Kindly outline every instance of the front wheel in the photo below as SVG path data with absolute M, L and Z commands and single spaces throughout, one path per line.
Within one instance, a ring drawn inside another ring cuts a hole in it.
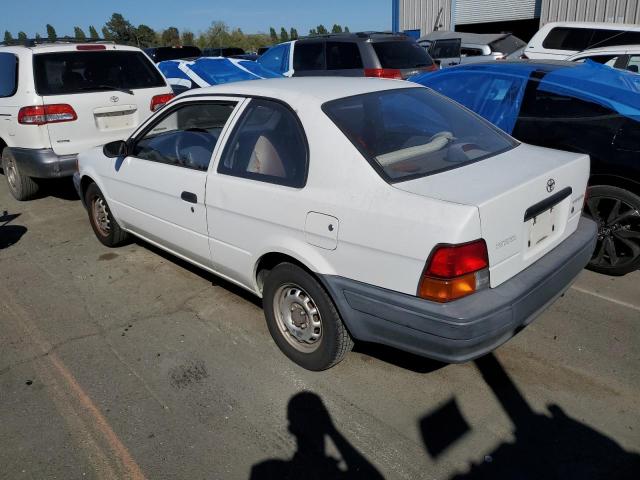
M 98 186 L 93 182 L 87 189 L 85 196 L 85 200 L 91 225 L 96 236 L 101 243 L 108 247 L 116 247 L 126 243 L 129 237 L 127 233 L 121 228 L 113 216 L 104 196 Z
M 640 197 L 629 191 L 621 188 L 603 185 L 590 187 L 584 213 L 596 222 L 598 227 L 598 240 L 593 256 L 587 268 L 600 273 L 617 276 L 624 275 L 635 270 L 640 267 Z
M 301 268 L 291 263 L 282 263 L 274 268 L 265 279 L 263 295 L 263 306 L 269 330 L 275 342 L 284 354 L 297 364 L 309 370 L 318 371 L 328 369 L 341 361 L 354 344 L 333 302 L 327 293 L 314 277 Z

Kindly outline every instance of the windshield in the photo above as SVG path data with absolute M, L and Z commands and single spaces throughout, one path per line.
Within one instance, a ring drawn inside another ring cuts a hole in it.
M 36 89 L 39 95 L 49 95 L 70 94 L 104 90 L 111 88 L 115 90 L 124 90 L 161 87 L 166 86 L 164 79 L 144 53 L 137 51 L 99 51 L 85 52 L 67 51 L 55 53 L 39 54 L 34 56 L 34 66 Z
M 387 181 L 398 182 L 429 175 L 452 169 L 496 155 L 516 146 L 517 142 L 487 122 L 448 99 L 425 88 L 404 88 L 375 92 L 331 101 L 323 105 L 323 110 L 373 166 Z
M 513 35 L 508 35 L 508 36 L 490 43 L 490 47 L 492 52 L 508 55 L 526 46 L 526 43 L 517 37 Z
M 434 62 L 424 48 L 414 42 L 408 41 L 389 41 L 387 42 L 376 42 L 372 43 L 373 47 L 380 62 L 381 68 L 390 69 L 408 69 L 432 66 Z

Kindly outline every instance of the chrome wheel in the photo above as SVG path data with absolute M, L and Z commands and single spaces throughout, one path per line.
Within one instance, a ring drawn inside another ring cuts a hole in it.
M 18 181 L 17 177 L 18 175 L 17 168 L 13 159 L 9 157 L 6 159 L 5 166 L 5 170 L 6 168 L 5 174 L 7 177 L 8 182 L 12 190 L 16 190 Z
M 96 228 L 98 229 L 99 233 L 105 237 L 107 237 L 111 230 L 111 223 L 108 212 L 106 203 L 102 197 L 95 197 L 92 202 L 92 214 Z
M 590 263 L 591 266 L 603 268 L 623 268 L 632 264 L 640 257 L 640 212 L 637 208 L 623 200 L 612 196 L 596 196 L 588 198 L 585 213 L 598 224 L 598 238 L 596 248 Z
M 278 329 L 287 342 L 297 350 L 304 353 L 311 353 L 319 347 L 322 337 L 322 319 L 319 311 L 312 297 L 298 285 L 292 284 L 285 284 L 278 288 L 274 297 L 273 309 Z

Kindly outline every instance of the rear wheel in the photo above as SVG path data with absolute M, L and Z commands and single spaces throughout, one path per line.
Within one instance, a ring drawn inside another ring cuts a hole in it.
M 597 272 L 617 276 L 626 274 L 640 268 L 640 197 L 631 192 L 621 188 L 610 186 L 593 186 L 588 189 L 588 196 L 584 213 L 598 224 L 598 239 L 594 254 L 587 268 Z
M 88 186 L 85 196 L 85 199 L 92 228 L 96 236 L 103 245 L 110 247 L 116 247 L 126 243 L 129 237 L 128 233 L 121 229 L 111 212 L 104 196 L 98 186 L 94 182 Z
M 15 158 L 6 147 L 2 153 L 2 167 L 11 193 L 17 200 L 22 201 L 31 199 L 38 192 L 38 184 L 30 177 L 23 175 L 19 169 Z
M 293 361 L 304 368 L 315 371 L 325 370 L 340 362 L 354 344 L 333 302 L 327 293 L 314 277 L 301 268 L 290 263 L 282 263 L 274 268 L 266 277 L 263 295 L 263 306 L 269 330 L 274 340 L 283 353 Z

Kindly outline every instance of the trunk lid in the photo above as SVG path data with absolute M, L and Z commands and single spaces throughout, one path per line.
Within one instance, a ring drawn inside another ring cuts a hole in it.
M 489 257 L 491 286 L 496 287 L 532 264 L 554 248 L 576 230 L 581 213 L 584 195 L 589 175 L 589 156 L 565 152 L 522 144 L 500 155 L 438 174 L 404 182 L 395 183 L 394 187 L 416 194 L 460 204 L 476 206 L 479 212 L 482 235 L 487 244 Z
M 34 71 L 37 91 L 45 105 L 70 105 L 76 113 L 77 120 L 46 124 L 52 148 L 57 155 L 75 154 L 114 140 L 125 138 L 151 114 L 151 101 L 154 96 L 172 93 L 161 73 L 143 52 L 137 49 L 107 45 L 79 45 L 74 49 L 54 50 L 34 54 Z

